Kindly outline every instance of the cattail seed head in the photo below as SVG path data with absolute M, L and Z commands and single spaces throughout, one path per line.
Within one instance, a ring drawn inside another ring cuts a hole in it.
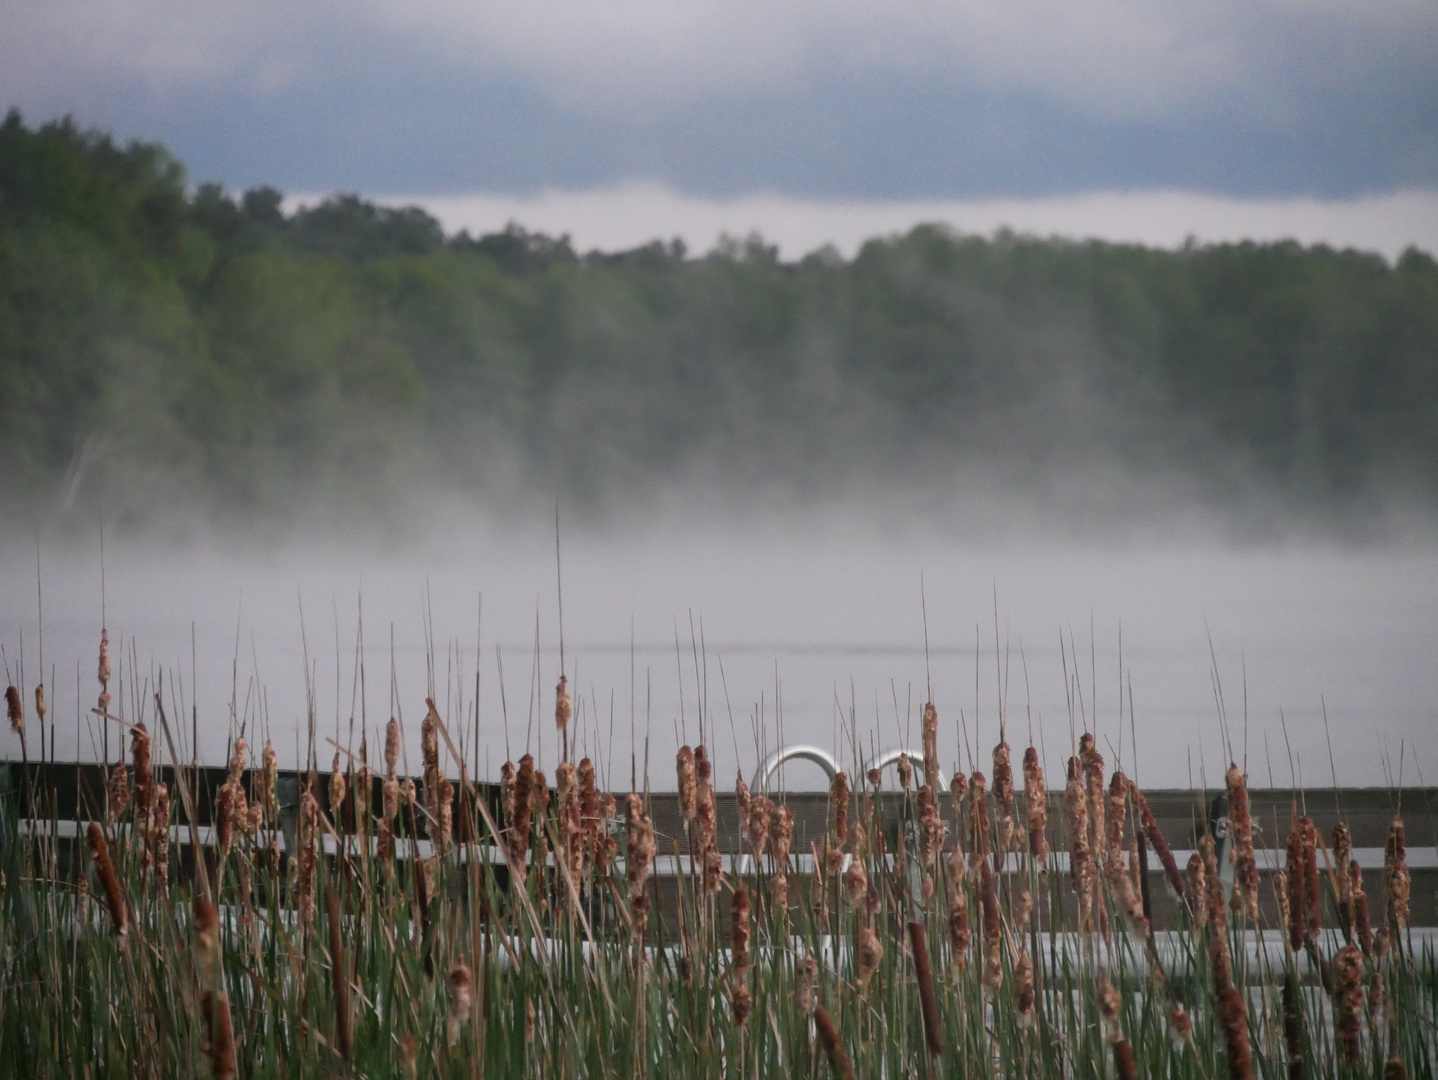
M 1360 1039 L 1363 1008 L 1363 955 L 1356 945 L 1347 945 L 1338 951 L 1333 960 L 1334 988 L 1334 1027 L 1339 1059 L 1350 1067 L 1357 1065 L 1361 1059 Z
M 99 657 L 97 673 L 97 678 L 102 687 L 106 686 L 110 680 L 112 674 L 110 665 L 108 643 L 108 632 L 102 628 L 99 650 Z
M 897 764 L 897 769 L 902 791 L 908 792 L 912 782 L 912 764 L 906 752 L 905 753 L 900 755 Z
M 843 879 L 848 900 L 851 906 L 858 907 L 863 904 L 867 896 L 868 888 L 868 878 L 861 858 L 855 856 L 843 873 Z
M 515 872 L 523 876 L 529 847 L 532 822 L 531 816 L 533 793 L 533 783 L 535 774 L 532 755 L 526 753 L 520 760 L 514 795 L 514 811 L 511 823 L 509 840 L 510 858 Z
M 813 991 L 818 972 L 818 963 L 812 956 L 806 955 L 797 963 L 798 986 L 796 992 L 796 1002 L 801 1012 L 807 1015 L 814 1011 L 816 1003 Z
M 1048 796 L 1042 767 L 1039 763 L 1036 747 L 1029 746 L 1025 751 L 1023 761 L 1027 807 L 1027 821 L 1030 857 L 1041 866 L 1046 865 L 1049 848 L 1046 836 L 1046 829 L 1048 821 Z
M 836 847 L 842 849 L 848 841 L 848 816 L 850 793 L 848 777 L 845 772 L 839 771 L 831 783 L 830 792 L 833 814 L 833 829 Z
M 1364 889 L 1361 870 L 1356 858 L 1349 861 L 1348 874 L 1355 932 L 1361 948 L 1365 956 L 1373 956 L 1373 935 L 1369 915 L 1366 893 Z
M 555 720 L 557 729 L 563 734 L 566 730 L 572 716 L 572 699 L 568 688 L 566 675 L 561 675 L 556 686 Z
M 741 836 L 746 835 L 749 831 L 751 801 L 752 799 L 751 792 L 740 771 L 736 778 L 735 790 L 736 796 L 736 806 Z
M 1034 1023 L 1035 1015 L 1035 1004 L 1034 967 L 1027 946 L 1021 946 L 1019 955 L 1014 964 L 1013 973 L 1015 1000 L 1021 1026 L 1028 1027 Z
M 1214 844 L 1211 836 L 1206 834 L 1200 839 L 1200 849 L 1204 859 L 1204 866 L 1207 889 L 1208 940 L 1211 970 L 1215 987 L 1221 989 L 1232 984 L 1232 963 L 1227 934 L 1227 918 L 1222 883 L 1217 866 Z
M 48 707 L 46 703 L 43 682 L 36 685 L 34 697 L 35 697 L 36 714 L 43 725 L 45 718 L 48 713 Z
M 386 726 L 384 753 L 384 760 L 387 776 L 394 778 L 397 774 L 397 767 L 400 754 L 400 728 L 396 719 L 391 717 Z
M 111 820 L 119 819 L 124 813 L 127 806 L 129 794 L 129 777 L 128 770 L 122 762 L 118 762 L 112 767 L 108 789 L 108 813 Z
M 987 861 L 980 864 L 980 894 L 983 917 L 986 949 L 982 980 L 983 988 L 991 995 L 997 995 L 1002 985 L 1003 975 L 1001 955 L 1001 941 L 1002 933 L 994 877 Z
M 277 754 L 268 738 L 262 752 L 263 804 L 267 813 L 273 815 L 278 812 L 277 792 L 278 774 Z
M 1332 845 L 1333 861 L 1337 868 L 1337 905 L 1340 924 L 1344 932 L 1350 935 L 1354 933 L 1353 920 L 1351 879 L 1344 871 L 1352 857 L 1352 849 L 1350 832 L 1346 823 L 1340 821 L 1335 824 L 1332 834 Z
M 735 890 L 731 905 L 731 966 L 732 1004 L 736 1024 L 742 1027 L 747 1020 L 752 1004 L 752 996 L 747 982 L 751 966 L 749 949 L 750 937 L 750 903 L 748 889 L 742 885 Z
M 471 1014 L 472 1000 L 472 973 L 470 968 L 462 962 L 456 962 L 450 969 L 448 975 L 449 1005 L 447 1015 L 447 1042 L 451 1047 L 456 1044 Z
M 817 1039 L 829 1062 L 831 1073 L 835 1080 L 854 1080 L 853 1068 L 840 1040 L 838 1032 L 830 1015 L 822 1005 L 815 1005 L 813 1012 Z
M 1229 825 L 1235 871 L 1234 891 L 1232 901 L 1234 911 L 1244 913 L 1250 922 L 1256 922 L 1258 915 L 1258 898 L 1259 876 L 1253 847 L 1252 824 L 1245 778 L 1235 763 L 1231 764 L 1225 776 L 1229 806 Z
M 918 789 L 917 800 L 920 852 L 921 863 L 927 868 L 936 860 L 944 846 L 946 830 L 938 809 L 937 800 L 929 785 L 925 784 Z
M 337 751 L 333 757 L 332 770 L 328 786 L 329 806 L 332 819 L 338 828 L 342 815 L 342 811 L 347 791 L 347 782 L 341 769 L 340 756 Z
M 693 822 L 697 808 L 697 783 L 694 754 L 692 748 L 686 745 L 681 747 L 676 756 L 676 766 L 679 804 L 685 822 Z
M 760 795 L 752 799 L 747 815 L 746 831 L 756 860 L 756 866 L 761 859 L 768 844 L 770 827 L 774 808 L 767 797 Z
M 128 917 L 124 896 L 109 853 L 108 843 L 99 824 L 92 822 L 88 825 L 87 836 L 89 851 L 104 892 L 106 906 L 115 935 L 122 937 L 128 932 Z
M 1107 1038 L 1112 1041 L 1122 1037 L 1119 1026 L 1120 999 L 1117 991 L 1107 977 L 1100 976 L 1097 983 L 1097 999 Z
M 993 750 L 993 776 L 992 793 L 994 798 L 999 852 L 1006 853 L 1012 848 L 1015 829 L 1015 798 L 1009 745 L 1002 740 Z
M 1181 1005 L 1176 1004 L 1169 1009 L 1167 1024 L 1169 1035 L 1176 1048 L 1187 1045 L 1192 1036 L 1193 1028 L 1192 1021 L 1187 1012 Z
M 872 928 L 866 925 L 860 927 L 856 940 L 855 953 L 855 982 L 860 989 L 866 988 L 872 976 L 877 969 L 882 959 L 884 950 L 878 937 Z
M 1184 896 L 1184 881 L 1172 852 L 1143 794 L 1136 784 L 1130 782 L 1130 794 L 1139 813 L 1139 822 L 1150 845 L 1158 856 L 1176 896 Z
M 12 732 L 18 735 L 24 733 L 24 714 L 20 694 L 14 685 L 7 687 L 5 694 L 7 711 L 7 715 Z
M 924 923 L 910 920 L 908 927 L 916 980 L 919 992 L 923 1027 L 928 1054 L 932 1058 L 938 1058 L 943 1052 L 942 1032 L 932 973 Z
M 201 1010 L 207 1034 L 205 1049 L 215 1080 L 232 1080 L 238 1073 L 229 1002 L 225 996 L 207 990 L 202 994 Z
M 989 842 L 990 826 L 988 810 L 987 780 L 981 772 L 975 771 L 970 775 L 969 802 L 968 835 L 971 866 L 977 866 L 988 858 L 990 846 Z
M 1394 933 L 1400 932 L 1410 924 L 1411 875 L 1406 863 L 1406 847 L 1404 823 L 1400 817 L 1394 816 L 1385 848 L 1385 863 L 1384 876 L 1387 916 L 1387 922 Z
M 1220 989 L 1217 996 L 1217 1011 L 1226 1047 L 1227 1070 L 1230 1080 L 1253 1080 L 1252 1057 L 1247 1032 L 1247 1011 L 1241 992 L 1229 982 Z M 1222 910 L 1222 903 L 1217 906 Z
M 923 709 L 921 725 L 921 737 L 923 757 L 924 783 L 933 788 L 937 786 L 940 773 L 940 767 L 937 746 L 937 732 L 938 720 L 936 708 L 932 702 L 927 702 Z
M 1186 877 L 1183 895 L 1187 902 L 1192 916 L 1193 925 L 1198 928 L 1207 924 L 1207 888 L 1205 866 L 1201 855 L 1196 852 L 1190 855 L 1186 871 Z

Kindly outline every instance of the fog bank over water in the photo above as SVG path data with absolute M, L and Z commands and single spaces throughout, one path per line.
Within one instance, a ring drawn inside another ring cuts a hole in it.
M 1011 744 L 1041 741 L 1046 767 L 1056 777 L 1076 731 L 1096 726 L 1104 752 L 1149 787 L 1219 784 L 1225 759 L 1213 674 L 1221 681 L 1229 741 L 1257 785 L 1290 783 L 1290 757 L 1309 787 L 1332 784 L 1328 736 L 1340 785 L 1383 785 L 1386 766 L 1410 784 L 1438 776 L 1438 547 L 1421 541 L 1352 547 L 1274 541 L 1243 547 L 1181 527 L 1061 540 L 1005 531 L 957 533 L 899 517 L 880 521 L 843 512 L 582 526 L 562 529 L 564 665 L 575 691 L 579 749 L 596 757 L 616 789 L 629 784 L 631 750 L 642 768 L 647 738 L 652 787 L 672 789 L 676 737 L 698 740 L 701 713 L 722 786 L 781 740 L 836 747 L 851 718 L 863 753 L 918 742 L 917 716 L 931 679 L 946 767 L 971 768 L 963 732 L 986 773 L 1004 699 Z M 283 763 L 295 762 L 305 735 L 307 657 L 323 766 L 333 754 L 324 737 L 357 746 L 363 717 L 376 748 L 393 699 L 406 725 L 411 768 L 418 768 L 417 727 L 429 689 L 484 778 L 528 747 L 551 769 L 557 760 L 552 691 L 560 669 L 553 521 L 537 514 L 518 523 L 441 522 L 406 545 L 287 539 L 271 546 L 106 538 L 105 612 L 116 673 L 115 706 L 134 716 L 138 685 L 164 677 L 166 704 L 188 742 L 189 708 L 197 700 L 201 759 L 223 760 L 233 691 L 253 744 L 257 727 L 271 735 Z M 99 537 L 40 547 L 45 666 L 59 759 L 100 757 L 98 721 L 76 727 L 77 704 L 92 707 L 101 610 Z M 0 553 L 0 637 L 12 682 L 23 665 L 32 757 L 38 725 L 29 706 L 40 662 L 35 548 L 11 535 Z M 791 788 L 817 785 L 819 772 L 803 765 L 786 778 Z M 473 747 L 476 652 L 479 660 L 479 749 Z M 0 754 L 18 760 L 19 740 L 5 731 Z

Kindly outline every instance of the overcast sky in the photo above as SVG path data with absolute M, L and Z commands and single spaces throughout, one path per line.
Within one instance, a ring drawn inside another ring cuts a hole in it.
M 654 185 L 687 198 L 735 202 L 751 195 L 845 202 L 1053 198 L 1102 192 L 1177 191 L 1234 199 L 1345 198 L 1438 189 L 1438 4 L 1430 0 L 930 0 L 838 2 L 752 0 L 532 0 L 510 5 L 457 0 L 285 0 L 0 0 L 0 99 L 35 122 L 67 112 L 122 136 L 165 140 L 187 164 L 193 180 L 217 179 L 236 189 L 265 181 L 290 192 L 359 191 L 371 196 L 497 193 L 513 197 Z

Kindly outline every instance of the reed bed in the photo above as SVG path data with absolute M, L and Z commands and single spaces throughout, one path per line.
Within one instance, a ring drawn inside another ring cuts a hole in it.
M 781 792 L 735 791 L 749 858 L 738 862 L 718 851 L 715 790 L 706 748 L 684 747 L 675 764 L 683 831 L 656 833 L 646 791 L 600 794 L 589 759 L 559 764 L 553 786 L 528 755 L 507 765 L 494 802 L 467 777 L 440 712 L 427 702 L 420 781 L 399 775 L 398 730 L 388 728 L 382 773 L 346 750 L 326 783 L 311 770 L 288 827 L 276 796 L 275 752 L 267 744 L 255 760 L 238 741 L 217 806 L 216 843 L 195 845 L 193 776 L 165 790 L 151 761 L 150 739 L 170 733 L 158 700 L 150 714 L 155 734 L 133 722 L 129 768 L 117 767 L 104 805 L 88 807 L 87 849 L 68 859 L 51 830 L 19 830 L 17 798 L 6 796 L 0 910 L 0 1077 L 741 1077 L 1372 1077 L 1435 1076 L 1438 964 L 1407 932 L 1410 883 L 1401 818 L 1390 832 L 1383 902 L 1368 906 L 1344 828 L 1328 843 L 1294 807 L 1284 871 L 1273 880 L 1276 921 L 1262 914 L 1243 774 L 1231 768 L 1225 782 L 1236 814 L 1231 887 L 1209 841 L 1181 873 L 1140 789 L 1081 740 L 1054 823 L 1037 751 L 1024 749 L 1022 790 L 1015 785 L 1006 743 L 993 749 L 993 785 L 979 772 L 952 778 L 947 821 L 936 792 L 902 763 L 895 792 L 861 759 L 832 787 L 828 834 L 808 852 L 791 852 L 795 824 Z M 1178 894 L 1176 922 L 1153 926 L 1151 887 Z M 924 780 L 939 777 L 931 739 L 941 720 L 926 706 Z M 675 856 L 682 871 L 663 885 L 654 870 L 659 856 Z M 560 681 L 555 721 L 570 722 L 568 692 Z M 1156 851 L 1162 875 L 1140 871 L 1148 850 Z

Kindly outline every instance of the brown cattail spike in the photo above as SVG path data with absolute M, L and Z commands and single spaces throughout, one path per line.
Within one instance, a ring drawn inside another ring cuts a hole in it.
M 932 974 L 924 924 L 912 920 L 907 924 L 914 960 L 914 968 L 920 997 L 921 1011 L 927 1050 L 930 1057 L 938 1058 L 943 1052 L 942 1033 Z
M 1333 960 L 1334 994 L 1334 1028 L 1339 1059 L 1350 1068 L 1358 1065 L 1361 1059 L 1361 1037 L 1363 1006 L 1363 956 L 1357 945 L 1347 945 L 1338 951 Z
M 456 962 L 450 969 L 448 976 L 448 985 L 450 998 L 446 1021 L 447 1039 L 449 1046 L 455 1046 L 471 1014 L 472 998 L 472 973 L 470 968 L 462 962 Z
M 746 1023 L 752 1007 L 752 994 L 749 987 L 750 957 L 749 949 L 750 933 L 750 903 L 748 889 L 741 885 L 734 893 L 731 906 L 731 998 L 735 1022 L 740 1028 Z
M 1406 862 L 1405 828 L 1401 817 L 1394 816 L 1385 849 L 1385 863 L 1384 876 L 1387 922 L 1392 933 L 1396 935 L 1409 926 L 1410 918 L 1411 875 Z
M 128 930 L 128 917 L 124 896 L 109 853 L 108 844 L 99 823 L 91 822 L 88 827 L 87 837 L 90 854 L 104 892 L 106 905 L 114 932 L 118 936 L 124 937 Z
M 818 1041 L 829 1062 L 831 1073 L 835 1080 L 854 1080 L 853 1068 L 840 1040 L 838 1032 L 830 1015 L 822 1005 L 816 1005 L 813 1012 Z

